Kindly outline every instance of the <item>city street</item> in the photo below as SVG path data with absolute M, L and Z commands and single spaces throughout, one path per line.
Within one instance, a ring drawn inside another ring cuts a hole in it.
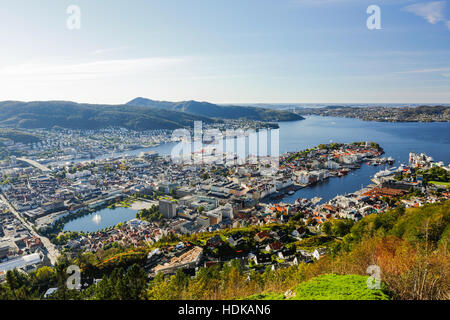
M 0 199 L 7 205 L 9 209 L 22 224 L 29 230 L 32 235 L 38 237 L 47 251 L 47 256 L 50 261 L 52 265 L 54 265 L 60 253 L 50 241 L 49 239 L 40 235 L 33 229 L 31 224 L 22 217 L 20 215 L 4 196 L 3 194 L 0 194 Z

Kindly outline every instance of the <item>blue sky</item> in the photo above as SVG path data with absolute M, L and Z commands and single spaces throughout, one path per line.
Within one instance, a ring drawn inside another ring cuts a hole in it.
M 137 96 L 176 101 L 192 99 L 220 103 L 415 103 L 450 103 L 450 1 L 366 0 L 148 0 L 119 1 L 113 0 L 28 1 L 3 0 L 0 6 L 0 100 L 66 100 L 95 103 L 124 103 Z M 366 8 L 373 3 L 381 8 L 381 30 L 368 30 Z M 81 11 L 81 29 L 69 30 L 65 24 L 69 16 L 66 11 L 69 5 L 78 5 Z

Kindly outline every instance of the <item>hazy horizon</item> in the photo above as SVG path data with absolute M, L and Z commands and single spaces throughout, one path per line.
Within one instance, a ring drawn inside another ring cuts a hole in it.
M 258 105 L 261 106 L 265 105 L 274 106 L 306 106 L 331 106 L 335 105 L 344 106 L 418 106 L 424 105 L 431 106 L 450 106 L 450 103 L 445 103 L 434 102 L 430 103 L 404 102 L 216 102 L 208 100 L 187 99 L 183 100 L 153 99 L 150 97 L 139 96 L 139 98 L 144 98 L 157 101 L 177 102 L 194 101 L 211 103 L 224 106 L 229 105 L 252 106 Z M 34 102 L 52 102 L 63 101 L 81 104 L 88 104 L 109 105 L 113 106 L 122 105 L 123 106 L 138 96 L 124 102 L 110 103 L 97 103 L 85 101 L 63 100 L 58 99 L 40 100 L 20 100 L 16 99 L 0 100 L 0 102 L 14 101 L 27 103 Z

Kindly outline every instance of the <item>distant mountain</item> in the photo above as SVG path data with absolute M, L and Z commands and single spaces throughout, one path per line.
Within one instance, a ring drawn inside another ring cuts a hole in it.
M 450 106 L 439 105 L 435 106 L 415 106 L 411 107 L 398 105 L 399 106 L 394 106 L 365 106 L 361 107 L 353 106 L 329 106 L 321 108 L 306 108 L 298 109 L 297 112 L 302 115 L 313 115 L 339 117 L 354 118 L 360 119 L 366 121 L 393 122 L 450 122 Z
M 33 128 L 51 128 L 57 126 L 72 129 L 96 129 L 111 126 L 119 126 L 134 130 L 167 129 L 174 129 L 187 126 L 192 127 L 194 121 L 202 121 L 205 123 L 219 122 L 203 115 L 198 115 L 155 107 L 143 107 L 127 105 L 106 105 L 82 104 L 66 101 L 46 101 L 30 102 L 6 101 L 0 103 L 0 127 Z
M 179 102 L 155 101 L 143 98 L 137 98 L 124 105 L 81 104 L 68 101 L 40 101 L 30 102 L 10 101 L 0 102 L 0 127 L 21 128 L 51 128 L 57 126 L 72 129 L 96 129 L 111 126 L 119 126 L 134 130 L 167 129 L 174 129 L 188 126 L 192 127 L 194 121 L 201 121 L 205 123 L 223 122 L 221 119 L 244 119 L 276 122 L 281 121 L 300 120 L 304 117 L 285 111 L 280 111 L 261 108 L 238 106 L 222 106 L 206 102 L 189 101 Z
M 200 115 L 212 118 L 227 119 L 241 119 L 265 121 L 270 121 L 274 122 L 281 121 L 285 121 L 304 120 L 302 116 L 287 111 L 273 110 L 256 107 L 242 106 L 228 105 L 226 106 L 214 104 L 206 102 L 190 101 L 177 102 L 157 101 L 139 97 L 134 99 L 126 104 L 130 106 L 151 107 L 161 108 L 174 111 L 179 111 L 195 115 Z
M 346 108 L 345 106 L 335 105 L 329 105 L 331 106 L 326 106 L 326 108 L 331 109 L 337 109 Z M 349 108 L 351 107 L 346 107 Z

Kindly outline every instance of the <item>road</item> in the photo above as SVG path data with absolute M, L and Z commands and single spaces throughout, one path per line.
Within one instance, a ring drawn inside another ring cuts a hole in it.
M 57 258 L 60 254 L 56 247 L 51 243 L 49 239 L 40 235 L 33 229 L 31 224 L 22 217 L 20 215 L 10 203 L 4 196 L 3 194 L 0 194 L 0 199 L 7 205 L 9 209 L 24 226 L 29 230 L 32 235 L 38 237 L 47 251 L 47 256 L 53 266 L 56 262 Z
M 39 169 L 44 172 L 50 172 L 51 170 L 47 167 L 33 160 L 32 160 L 25 158 L 17 158 L 17 160 L 25 162 Z

